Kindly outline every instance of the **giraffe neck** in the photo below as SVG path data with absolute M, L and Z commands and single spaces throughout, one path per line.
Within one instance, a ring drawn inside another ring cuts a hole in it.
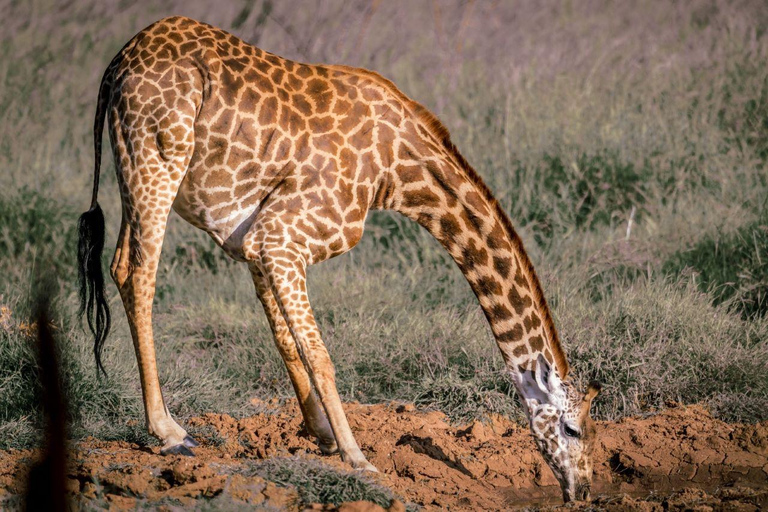
M 429 145 L 431 154 L 419 154 L 420 144 L 414 144 L 401 152 L 402 163 L 394 167 L 391 182 L 386 185 L 389 191 L 380 206 L 398 211 L 422 225 L 445 247 L 460 268 L 478 299 L 502 354 L 506 367 L 529 410 L 538 403 L 552 403 L 562 396 L 560 383 L 568 374 L 568 364 L 559 340 L 539 281 L 521 241 L 508 218 L 477 174 L 446 138 L 440 151 L 434 153 L 434 145 Z

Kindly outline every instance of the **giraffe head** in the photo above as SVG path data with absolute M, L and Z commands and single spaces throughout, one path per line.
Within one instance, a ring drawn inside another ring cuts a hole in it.
M 539 449 L 561 485 L 564 501 L 589 499 L 592 480 L 592 453 L 595 441 L 595 425 L 589 414 L 592 402 L 600 390 L 600 385 L 595 382 L 590 383 L 585 393 L 578 392 L 568 380 L 561 380 L 556 371 L 552 371 L 548 363 L 541 356 L 532 375 L 537 392 L 534 398 L 527 399 L 531 429 Z

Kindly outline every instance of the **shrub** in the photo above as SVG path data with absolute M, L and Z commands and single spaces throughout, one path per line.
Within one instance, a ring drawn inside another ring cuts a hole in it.
M 486 418 L 489 414 L 493 413 L 515 418 L 521 421 L 525 419 L 516 397 L 514 387 L 509 378 L 499 371 L 483 376 L 463 379 L 451 373 L 447 373 L 435 379 L 425 379 L 420 388 L 420 392 L 414 401 L 419 406 L 442 411 L 452 420 L 458 422 L 466 422 L 479 418 Z

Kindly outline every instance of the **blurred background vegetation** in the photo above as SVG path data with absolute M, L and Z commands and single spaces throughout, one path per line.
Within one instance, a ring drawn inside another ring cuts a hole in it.
M 0 211 L 0 447 L 25 447 L 36 440 L 39 402 L 30 336 L 30 294 L 40 273 L 55 275 L 64 378 L 73 417 L 73 434 L 146 441 L 136 362 L 120 299 L 112 283 L 107 288 L 116 323 L 104 354 L 110 378 L 97 380 L 90 339 L 76 321 L 75 228 L 77 217 L 89 205 L 93 162 L 92 125 L 99 79 L 110 59 L 137 31 L 165 15 L 182 14 L 219 26 L 271 52 L 300 61 L 342 63 L 376 70 L 440 116 L 459 148 L 491 187 L 519 230 L 540 275 L 577 380 L 599 379 L 605 384 L 595 412 L 602 420 L 652 412 L 672 402 L 706 403 L 717 416 L 735 422 L 768 419 L 768 6 L 763 1 L 615 2 L 607 0 L 523 2 L 450 0 L 440 1 L 168 1 L 162 8 L 147 1 L 0 1 L 0 7 Z M 416 225 L 389 213 L 375 213 L 369 220 L 365 237 L 355 251 L 310 269 L 310 295 L 336 369 L 343 399 L 367 402 L 399 400 L 445 411 L 457 422 L 494 413 L 522 417 L 476 298 L 447 254 Z M 161 265 L 154 319 L 161 380 L 170 409 L 180 419 L 205 412 L 254 413 L 251 397 L 291 397 L 292 391 L 245 267 L 229 261 L 207 236 L 172 216 Z M 110 260 L 121 213 L 111 156 L 106 150 L 100 192 L 108 223 L 105 266 Z

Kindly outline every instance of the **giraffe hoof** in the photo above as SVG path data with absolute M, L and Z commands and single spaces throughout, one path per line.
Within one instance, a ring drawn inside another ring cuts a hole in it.
M 183 445 L 189 448 L 198 447 L 199 443 L 193 438 L 191 436 L 187 435 L 184 439 L 183 441 Z
M 335 454 L 339 452 L 338 446 L 335 440 L 332 440 L 327 442 L 321 441 L 318 442 L 319 449 L 323 455 L 330 455 Z
M 351 464 L 354 469 L 360 471 L 365 471 L 369 472 L 378 473 L 378 469 L 366 460 L 358 462 L 352 462 Z
M 161 455 L 180 455 L 192 457 L 195 455 L 193 451 L 183 443 L 182 444 L 178 444 L 165 449 L 161 449 Z

